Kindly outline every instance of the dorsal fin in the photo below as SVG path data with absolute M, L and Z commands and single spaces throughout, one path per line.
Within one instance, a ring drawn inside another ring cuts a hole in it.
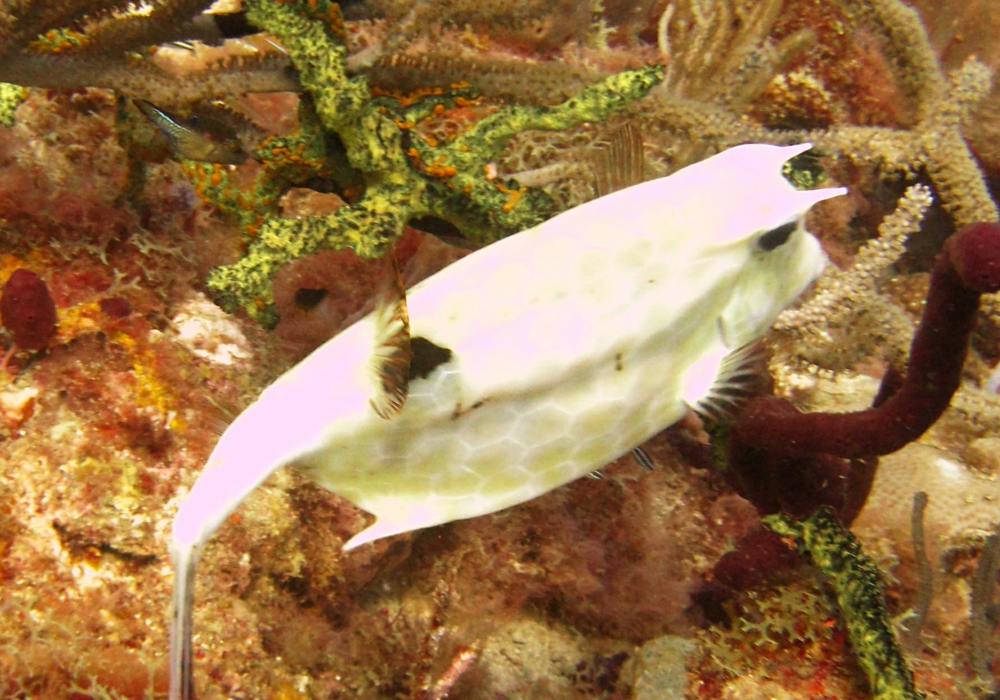
M 604 196 L 614 192 L 643 182 L 645 158 L 641 133 L 638 127 L 632 122 L 627 122 L 614 133 L 609 143 L 602 147 L 595 160 L 594 166 L 596 180 L 595 187 L 598 196 Z
M 205 407 L 204 416 L 204 424 L 215 434 L 220 437 L 240 413 L 241 409 L 236 406 L 233 402 L 209 396 L 207 399 L 209 406 Z
M 371 365 L 374 393 L 370 401 L 371 406 L 382 419 L 389 419 L 401 410 L 407 398 L 411 354 L 409 320 L 405 292 L 399 267 L 394 254 L 390 253 L 386 255 L 390 269 L 387 281 L 379 296 L 374 313 L 375 334 Z

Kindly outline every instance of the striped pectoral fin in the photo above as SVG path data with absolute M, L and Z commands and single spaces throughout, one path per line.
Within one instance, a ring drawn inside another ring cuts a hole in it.
M 388 419 L 400 412 L 407 398 L 412 355 L 409 318 L 405 292 L 399 267 L 394 255 L 390 252 L 387 256 L 389 264 L 388 278 L 379 297 L 374 314 L 375 327 L 374 344 L 370 365 L 374 392 L 369 404 L 382 419 Z
M 767 378 L 767 354 L 763 344 L 755 341 L 730 352 L 721 347 L 715 353 L 706 353 L 689 371 L 685 378 L 684 400 L 701 418 L 716 422 L 722 421 L 750 396 L 760 391 Z

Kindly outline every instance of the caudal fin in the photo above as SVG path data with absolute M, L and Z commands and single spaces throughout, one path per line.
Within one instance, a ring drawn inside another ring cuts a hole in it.
M 194 700 L 192 657 L 192 617 L 196 563 L 198 555 L 198 548 L 188 547 L 174 553 L 175 580 L 174 585 L 170 640 L 170 671 L 169 700 Z

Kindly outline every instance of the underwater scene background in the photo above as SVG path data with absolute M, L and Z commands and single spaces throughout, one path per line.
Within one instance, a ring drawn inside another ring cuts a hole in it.
M 1000 184 L 1000 5 L 994 0 L 539 0 L 243 0 L 153 0 L 139 8 L 121 0 L 0 0 L 0 272 L 3 357 L 0 380 L 0 698 L 166 698 L 173 518 L 226 424 L 280 374 L 374 306 L 390 249 L 408 287 L 474 250 L 626 184 L 627 173 L 652 180 L 742 143 L 815 144 L 788 167 L 798 187 L 847 186 L 849 194 L 815 205 L 807 220 L 833 264 L 767 334 L 752 393 L 714 414 L 688 417 L 599 472 L 505 511 L 378 541 L 345 553 L 341 546 L 372 517 L 289 468 L 279 470 L 225 521 L 200 558 L 194 619 L 195 689 L 199 698 L 740 699 L 989 698 L 997 694 L 997 579 L 1000 557 L 1000 236 L 994 225 Z M 827 414 L 868 409 L 846 422 Z

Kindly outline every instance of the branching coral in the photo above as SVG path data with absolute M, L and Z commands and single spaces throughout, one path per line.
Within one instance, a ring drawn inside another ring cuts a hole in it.
M 905 359 L 906 349 L 895 345 L 912 336 L 912 325 L 898 307 L 884 301 L 880 293 L 880 287 L 904 252 L 907 239 L 920 228 L 920 224 L 933 201 L 928 187 L 918 184 L 907 189 L 893 213 L 886 217 L 878 227 L 878 237 L 868 241 L 856 252 L 851 269 L 844 272 L 832 266 L 819 281 L 820 291 L 799 307 L 785 311 L 774 325 L 775 330 L 805 336 L 787 352 L 793 356 L 822 359 L 824 369 L 851 369 L 860 357 L 869 356 L 879 344 L 895 365 Z M 836 341 L 842 329 L 868 322 L 870 343 L 845 347 Z
M 467 26 L 476 31 L 488 30 L 490 39 L 535 47 L 551 51 L 572 40 L 583 41 L 592 30 L 592 8 L 601 7 L 587 0 L 525 0 L 512 7 L 507 3 L 481 2 L 477 0 L 446 0 L 442 2 L 424 2 L 420 0 L 367 0 L 362 8 L 356 8 L 352 13 L 386 17 L 398 30 L 396 36 L 390 38 L 391 43 L 398 44 L 415 38 L 429 26 L 455 25 L 460 27 Z
M 155 64 L 145 52 L 156 44 L 199 35 L 198 28 L 191 23 L 192 18 L 211 4 L 208 0 L 160 0 L 141 12 L 130 8 L 130 3 L 117 0 L 75 0 L 61 3 L 6 3 L 0 10 L 0 82 L 22 86 L 56 88 L 105 87 L 158 103 L 175 103 L 255 92 L 298 89 L 294 78 L 280 69 L 285 60 L 266 58 L 230 62 L 203 73 L 180 80 Z
M 795 34 L 775 45 L 767 39 L 784 4 L 779 0 L 750 3 L 728 0 L 724 2 L 705 3 L 694 0 L 667 3 L 656 29 L 658 47 L 669 66 L 662 91 L 674 98 L 689 97 L 719 104 L 738 114 L 756 97 L 787 62 L 808 40 L 809 32 Z

